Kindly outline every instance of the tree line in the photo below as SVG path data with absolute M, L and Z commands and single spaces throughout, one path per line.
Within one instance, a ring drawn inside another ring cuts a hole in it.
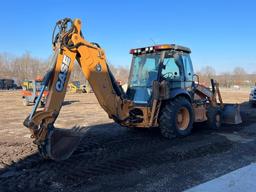
M 2 53 L 0 55 L 0 69 L 1 67 L 0 74 L 0 79 L 6 78 L 13 79 L 15 80 L 18 85 L 20 85 L 22 81 L 34 79 L 40 76 L 42 77 L 46 72 L 48 68 L 49 64 L 49 58 L 48 60 L 44 60 L 33 57 L 28 52 L 19 57 L 11 55 L 12 54 Z
M 14 56 L 10 54 L 4 53 L 0 53 L 0 79 L 7 78 L 14 79 L 18 85 L 25 80 L 30 80 L 34 79 L 38 77 L 43 77 L 46 72 L 49 68 L 51 58 L 45 59 L 41 59 L 33 57 L 30 53 L 27 52 L 20 56 Z M 199 77 L 199 82 L 208 86 L 211 78 L 215 79 L 219 82 L 221 86 L 226 87 L 231 87 L 235 85 L 244 86 L 251 86 L 255 84 L 256 80 L 256 74 L 248 74 L 242 67 L 238 67 L 234 68 L 231 72 L 225 72 L 218 75 L 214 68 L 210 66 L 206 66 L 195 72 Z M 116 66 L 109 64 L 111 71 L 117 80 L 123 83 L 127 82 L 129 74 L 129 69 L 122 66 Z M 71 81 L 79 81 L 83 84 L 86 81 L 83 75 L 79 65 L 75 63 L 73 71 L 71 75 Z
M 39 77 L 43 77 L 47 71 L 50 67 L 51 62 L 51 58 L 45 59 L 41 59 L 33 57 L 29 52 L 27 52 L 20 56 L 16 56 L 6 53 L 0 53 L 0 79 L 14 79 L 17 84 L 20 85 L 23 81 L 27 80 L 31 80 L 35 79 Z M 109 66 L 112 72 L 116 79 L 122 82 L 126 82 L 128 78 L 129 73 L 129 69 L 127 69 L 123 67 L 117 67 L 113 65 L 110 64 Z M 80 67 L 76 61 L 70 78 L 70 81 L 79 81 L 83 84 L 84 84 L 86 80 L 84 76 Z
M 195 73 L 199 76 L 199 82 L 203 84 L 208 85 L 210 84 L 210 79 L 214 79 L 218 81 L 220 85 L 220 86 L 229 88 L 236 85 L 240 86 L 244 86 L 247 87 L 255 85 L 256 81 L 256 74 L 248 74 L 243 67 L 236 67 L 230 72 L 225 72 L 218 74 L 216 72 L 214 68 L 210 66 L 205 66 L 200 70 Z

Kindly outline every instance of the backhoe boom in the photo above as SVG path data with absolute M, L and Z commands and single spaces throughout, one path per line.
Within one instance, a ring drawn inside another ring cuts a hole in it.
M 65 19 L 57 22 L 57 26 L 61 29 L 57 35 L 53 43 L 53 47 L 56 53 L 56 60 L 54 60 L 52 69 L 45 80 L 49 87 L 49 92 L 44 109 L 36 111 L 37 105 L 36 105 L 29 117 L 25 120 L 24 125 L 30 129 L 32 133 L 32 137 L 35 138 L 35 142 L 42 150 L 46 157 L 53 159 L 63 159 L 52 152 L 51 146 L 54 141 L 51 141 L 54 128 L 53 124 L 58 116 L 60 110 L 66 93 L 67 86 L 71 72 L 72 72 L 75 60 L 77 61 L 81 68 L 85 77 L 89 82 L 99 103 L 104 110 L 108 113 L 109 117 L 119 122 L 125 121 L 129 116 L 128 109 L 133 103 L 123 98 L 122 91 L 117 85 L 107 65 L 105 53 L 97 44 L 88 42 L 81 36 L 81 22 L 78 18 L 73 21 L 69 19 Z M 66 27 L 68 23 L 72 24 L 69 30 Z M 67 155 L 60 154 L 66 158 Z M 79 140 L 75 136 L 74 140 Z M 65 151 L 69 151 L 66 147 Z

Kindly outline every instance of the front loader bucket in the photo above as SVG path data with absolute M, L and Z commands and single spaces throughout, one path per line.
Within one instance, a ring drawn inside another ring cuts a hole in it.
M 69 158 L 75 150 L 79 144 L 82 138 L 82 135 L 80 131 L 76 129 L 64 129 L 54 128 L 49 134 L 47 139 L 44 145 L 40 146 L 39 147 L 39 151 L 44 158 L 46 158 L 58 161 L 60 160 L 64 160 Z
M 223 108 L 223 123 L 226 124 L 238 124 L 242 123 L 242 120 L 240 112 L 240 105 L 236 104 L 225 104 Z

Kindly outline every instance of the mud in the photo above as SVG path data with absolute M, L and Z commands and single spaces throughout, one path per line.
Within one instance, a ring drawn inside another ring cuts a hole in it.
M 124 128 L 112 122 L 98 104 L 93 94 L 68 94 L 56 126 L 63 128 L 68 128 L 79 124 L 83 138 L 79 146 L 70 159 L 64 161 L 56 162 L 49 160 L 43 160 L 38 153 L 29 136 L 29 131 L 21 125 L 32 106 L 24 107 L 18 92 L 0 92 L 0 103 L 2 107 L 0 131 L 0 191 L 73 191 L 77 192 L 84 191 L 182 191 L 195 185 L 209 180 L 256 161 L 256 109 L 249 107 L 245 99 L 241 107 L 244 121 L 242 125 L 230 126 L 225 126 L 221 129 L 216 131 L 210 130 L 203 124 L 196 125 L 191 136 L 184 138 L 178 138 L 169 141 L 161 136 L 159 130 L 133 129 Z

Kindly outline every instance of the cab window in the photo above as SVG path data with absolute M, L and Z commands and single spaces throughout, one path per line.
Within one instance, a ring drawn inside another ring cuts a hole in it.
M 175 79 L 179 80 L 181 76 L 180 74 L 180 70 L 178 66 L 173 57 L 168 57 L 170 58 L 164 58 L 163 62 L 164 68 L 162 70 L 162 77 L 167 79 L 171 79 L 175 80 Z
M 193 81 L 193 75 L 194 75 L 192 63 L 189 55 L 188 54 L 184 54 L 183 56 L 182 54 L 182 61 L 183 59 L 185 73 L 186 81 Z

